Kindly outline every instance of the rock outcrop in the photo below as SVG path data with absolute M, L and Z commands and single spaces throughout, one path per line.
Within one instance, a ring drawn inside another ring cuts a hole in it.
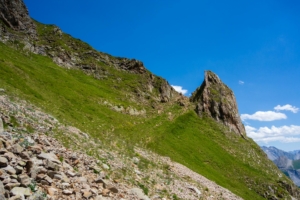
M 233 92 L 230 88 L 221 81 L 217 75 L 210 71 L 205 71 L 205 78 L 201 86 L 197 88 L 190 98 L 192 102 L 196 103 L 196 111 L 201 118 L 204 113 L 210 117 L 214 118 L 216 121 L 221 122 L 226 126 L 230 127 L 230 130 L 244 137 L 246 136 L 245 128 L 241 121 L 238 111 L 236 100 Z
M 0 0 L 0 18 L 6 25 L 15 30 L 24 32 L 34 37 L 36 34 L 36 27 L 29 15 L 26 7 L 23 1 L 21 0 Z

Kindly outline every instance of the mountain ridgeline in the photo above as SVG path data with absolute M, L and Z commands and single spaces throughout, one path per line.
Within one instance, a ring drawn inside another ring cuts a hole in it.
M 155 75 L 145 68 L 142 62 L 134 59 L 121 58 L 97 51 L 87 44 L 63 32 L 57 26 L 42 24 L 30 18 L 27 9 L 22 0 L 0 0 L 0 75 L 0 86 L 10 98 L 24 99 L 52 115 L 64 124 L 76 127 L 93 139 L 99 145 L 106 144 L 122 154 L 131 155 L 136 147 L 146 149 L 167 157 L 186 166 L 197 173 L 202 175 L 234 193 L 244 199 L 300 199 L 299 189 L 270 161 L 258 145 L 251 139 L 246 136 L 245 129 L 239 116 L 236 100 L 231 89 L 223 83 L 217 75 L 210 71 L 206 71 L 202 85 L 188 98 L 175 91 L 165 79 Z M 54 136 L 68 148 L 74 150 L 78 149 L 97 159 L 98 154 L 93 145 L 83 148 L 67 135 L 60 132 L 53 128 Z M 154 190 L 155 181 L 151 181 L 148 177 L 137 178 L 129 182 L 125 172 L 117 177 L 131 185 L 142 188 L 145 192 Z M 160 194 L 161 198 L 177 199 L 171 195 L 171 185 L 177 183 L 170 178 L 162 184 L 166 187 Z M 14 124 L 22 125 L 17 118 L 11 117 L 16 123 L 4 124 L 4 129 L 8 130 L 13 129 Z M 206 189 L 202 187 L 200 193 L 205 193 Z M 1 108 L 1 119 L 5 118 Z M 28 130 L 28 125 L 24 124 L 24 130 Z
M 300 150 L 298 150 L 287 152 L 281 150 L 271 146 L 272 147 L 267 147 L 263 146 L 262 148 L 263 150 L 267 155 L 270 160 L 272 160 L 283 173 L 292 179 L 295 184 L 300 187 Z

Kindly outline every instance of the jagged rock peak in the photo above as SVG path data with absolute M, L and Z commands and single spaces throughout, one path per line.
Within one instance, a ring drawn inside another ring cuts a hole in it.
M 201 86 L 194 92 L 190 98 L 190 101 L 196 103 L 196 110 L 197 114 L 201 117 L 204 113 L 213 118 L 217 121 L 222 123 L 230 128 L 230 130 L 244 137 L 246 134 L 244 126 L 241 121 L 238 111 L 236 100 L 233 92 L 228 86 L 223 83 L 217 75 L 210 71 L 205 71 L 205 78 Z
M 24 0 L 0 0 L 0 18 L 6 25 L 15 30 L 21 31 L 25 32 L 34 37 L 36 34 L 36 27 L 29 15 L 26 7 L 23 1 Z

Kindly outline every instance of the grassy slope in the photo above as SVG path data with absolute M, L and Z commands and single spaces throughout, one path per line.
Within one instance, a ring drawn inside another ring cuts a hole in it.
M 138 108 L 143 106 L 129 100 L 125 97 L 129 85 L 139 83 L 141 78 L 137 75 L 125 73 L 116 70 L 110 72 L 118 75 L 125 81 L 120 84 L 116 83 L 113 79 L 97 80 L 78 70 L 69 70 L 56 66 L 49 58 L 37 55 L 28 55 L 24 52 L 19 52 L 0 43 L 0 72 L 1 76 L 0 87 L 6 89 L 8 94 L 15 95 L 28 100 L 66 123 L 73 125 L 101 139 L 105 139 L 110 134 L 120 137 L 113 137 L 118 142 L 127 141 L 131 144 L 139 144 L 148 147 L 185 165 L 223 186 L 246 199 L 262 199 L 254 190 L 259 191 L 265 189 L 260 185 L 275 184 L 278 178 L 274 165 L 269 162 L 257 145 L 252 140 L 246 141 L 228 132 L 213 121 L 205 118 L 199 119 L 192 111 L 184 112 L 182 108 L 176 105 L 166 105 L 165 111 L 161 115 L 153 114 L 150 106 L 144 108 L 148 111 L 147 117 L 136 117 L 116 112 L 104 105 L 99 103 L 104 99 L 116 105 L 132 106 Z M 173 120 L 169 120 L 169 111 L 175 116 Z M 249 150 L 244 153 L 244 149 Z

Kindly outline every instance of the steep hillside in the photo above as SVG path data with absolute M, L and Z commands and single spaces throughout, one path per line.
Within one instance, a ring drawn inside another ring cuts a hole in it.
M 281 173 L 272 162 L 268 160 L 264 153 L 251 139 L 247 138 L 239 118 L 233 92 L 218 78 L 211 88 L 197 91 L 191 100 L 176 92 L 164 79 L 154 75 L 146 69 L 140 61 L 123 58 L 116 58 L 110 55 L 98 52 L 87 44 L 64 33 L 57 26 L 41 24 L 35 21 L 31 23 L 22 23 L 25 27 L 29 26 L 32 30 L 17 28 L 22 21 L 18 16 L 26 16 L 27 10 L 20 4 L 22 0 L 14 1 L 13 5 L 9 1 L 1 0 L 1 14 L 0 49 L 0 85 L 11 98 L 16 97 L 26 100 L 54 116 L 63 124 L 76 127 L 89 135 L 90 140 L 99 141 L 122 154 L 130 154 L 135 147 L 150 149 L 161 155 L 167 156 L 222 186 L 245 199 L 288 199 L 300 197 L 299 191 L 292 182 Z M 75 143 L 74 138 L 60 132 L 54 136 L 68 148 L 81 150 L 96 158 L 98 153 L 95 145 L 86 146 L 82 143 Z M 139 180 L 140 187 L 149 185 L 149 180 Z M 208 111 L 201 110 L 205 102 L 210 104 Z M 18 8 L 22 14 L 13 12 L 12 5 Z M 15 25 L 11 22 L 16 19 L 21 22 Z M 211 77 L 218 77 L 211 72 Z M 7 12 L 11 16 L 5 18 Z

